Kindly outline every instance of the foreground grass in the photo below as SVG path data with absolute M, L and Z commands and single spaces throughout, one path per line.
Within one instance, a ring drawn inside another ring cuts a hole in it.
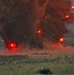
M 54 57 L 56 56 L 52 56 L 44 57 L 46 56 L 42 57 L 36 57 L 22 56 L 0 56 L 0 75 L 16 75 L 31 74 L 39 74 L 40 72 L 40 70 L 48 69 L 54 74 L 74 74 L 74 55 L 70 56 L 62 55 L 64 56 L 58 56 Z

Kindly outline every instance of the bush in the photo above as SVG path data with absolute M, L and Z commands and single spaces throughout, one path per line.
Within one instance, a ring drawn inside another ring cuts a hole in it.
M 52 74 L 52 72 L 47 68 L 46 70 L 45 68 L 38 71 L 40 72 L 38 73 L 43 74 Z

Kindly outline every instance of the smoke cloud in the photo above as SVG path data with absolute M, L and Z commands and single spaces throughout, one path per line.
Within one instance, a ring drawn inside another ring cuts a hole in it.
M 13 41 L 17 43 L 23 43 L 23 40 L 27 45 L 27 43 L 30 44 L 31 42 L 35 44 L 36 42 L 36 45 L 42 45 L 43 41 L 43 38 L 50 40 L 48 41 L 57 42 L 58 40 L 58 39 L 68 32 L 68 31 L 65 25 L 65 21 L 69 22 L 68 21 L 68 20 L 62 17 L 66 15 L 66 14 L 70 14 L 70 9 L 69 11 L 71 4 L 70 0 L 69 2 L 65 2 L 64 0 L 58 0 L 60 1 L 54 0 L 20 0 L 22 1 L 18 0 L 10 0 L 12 1 L 7 0 L 7 2 L 4 0 L 0 0 L 0 6 L 1 4 L 0 10 L 1 12 L 0 17 L 1 15 L 0 20 L 1 18 L 0 27 L 1 30 L 0 31 L 1 35 L 5 41 L 6 42 L 5 38 L 6 39 L 8 39 Z M 40 38 L 37 33 L 38 29 L 38 28 L 42 28 L 43 33 Z M 65 10 L 66 9 L 68 10 Z M 45 18 L 46 17 L 48 18 Z
M 74 53 L 74 47 L 70 46 L 68 46 L 64 47 L 63 45 L 59 44 L 50 44 L 50 42 L 47 42 L 44 47 L 44 49 L 40 50 L 42 49 L 37 49 L 35 48 L 31 49 L 28 47 L 24 48 L 20 47 L 16 49 L 18 50 L 15 50 L 11 51 L 13 50 L 4 49 L 0 49 L 0 55 L 26 55 L 31 56 L 29 55 L 34 56 L 48 56 L 53 55 L 51 56 L 60 55 L 73 55 Z

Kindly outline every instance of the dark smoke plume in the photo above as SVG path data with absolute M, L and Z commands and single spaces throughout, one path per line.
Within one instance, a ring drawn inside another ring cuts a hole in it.
M 43 38 L 45 38 L 54 42 L 56 42 L 57 41 L 59 37 L 61 37 L 68 32 L 68 31 L 65 26 L 65 22 L 68 22 L 68 20 L 62 17 L 66 15 L 66 14 L 70 14 L 70 11 L 71 1 L 59 0 L 0 0 L 0 32 L 2 37 L 4 38 L 6 44 L 7 40 L 8 39 L 17 43 L 22 43 L 24 42 L 29 44 L 40 45 L 38 44 L 42 45 Z M 42 34 L 40 35 L 39 36 L 37 32 L 39 28 L 43 29 L 42 30 Z

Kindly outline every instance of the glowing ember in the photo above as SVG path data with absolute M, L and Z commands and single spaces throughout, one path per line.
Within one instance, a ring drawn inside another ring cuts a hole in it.
M 14 44 L 11 44 L 11 47 L 14 47 Z
M 63 42 L 65 40 L 62 38 L 60 38 L 60 42 Z
M 69 18 L 69 15 L 66 15 L 65 18 Z
M 38 34 L 42 34 L 42 30 L 40 28 L 38 31 Z
M 71 9 L 74 9 L 74 6 L 72 6 Z
M 16 48 L 16 44 L 14 43 L 10 43 L 9 46 L 9 48 Z

